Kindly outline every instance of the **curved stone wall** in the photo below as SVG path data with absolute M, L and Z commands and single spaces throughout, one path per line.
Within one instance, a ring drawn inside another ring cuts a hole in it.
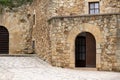
M 12 10 L 5 8 L 3 12 L 3 13 L 0 14 L 0 25 L 2 26 L 4 26 L 8 29 L 9 33 L 9 54 L 19 54 L 26 53 L 30 53 L 34 52 L 32 50 L 32 46 L 31 42 L 32 36 L 31 32 L 32 30 L 32 22 L 33 24 L 32 20 L 33 18 L 31 14 L 29 14 L 29 10 L 27 10 L 25 6 L 24 7 L 18 8 Z
M 50 63 L 51 63 L 51 59 L 50 46 L 49 31 L 49 26 L 47 21 L 48 19 L 48 15 L 49 17 L 48 12 L 48 6 L 50 2 L 50 0 L 36 0 L 32 5 L 32 10 L 35 16 L 35 23 L 33 29 L 33 31 L 32 36 L 33 34 L 32 38 L 35 42 L 35 53 L 42 59 Z

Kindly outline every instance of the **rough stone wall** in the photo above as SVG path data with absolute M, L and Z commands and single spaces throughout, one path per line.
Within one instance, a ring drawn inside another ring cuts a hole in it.
M 84 12 L 84 8 L 85 4 L 84 6 L 84 0 L 51 0 L 51 4 L 49 4 L 49 8 L 50 16 L 55 16 L 62 15 L 60 16 L 67 15 L 74 15 L 83 14 Z
M 117 17 L 117 43 L 116 48 L 117 46 L 116 55 L 118 65 L 119 66 L 120 66 L 120 16 L 119 14 Z M 119 72 L 120 71 L 120 67 L 119 68 Z
M 117 42 L 118 38 L 116 35 L 117 35 L 117 31 L 119 26 L 118 24 L 119 18 L 119 14 L 105 14 L 103 15 L 97 15 L 89 16 L 91 15 L 86 16 L 82 16 L 64 17 L 57 17 L 50 20 L 51 25 L 50 26 L 50 37 L 52 50 L 52 64 L 55 66 L 66 67 L 70 67 L 74 68 L 75 66 L 75 51 L 74 42 L 77 35 L 82 32 L 89 32 L 93 34 L 95 36 L 96 40 L 96 60 L 96 66 L 98 69 L 105 70 L 115 70 L 119 71 L 120 66 L 119 63 L 120 59 L 119 56 L 119 52 L 116 53 L 117 47 L 115 46 L 119 44 L 119 42 Z
M 26 6 L 21 6 L 23 7 L 15 8 L 11 10 L 7 8 L 3 9 L 2 13 L 0 15 L 0 25 L 3 26 L 8 29 L 9 33 L 9 54 L 17 54 L 28 53 L 32 53 L 31 38 L 32 40 L 31 36 L 32 37 L 31 33 L 32 29 L 32 17 L 29 13 L 29 11 Z
M 49 15 L 50 17 L 57 16 L 64 16 L 68 15 L 66 16 L 73 15 L 79 15 L 83 14 L 81 15 L 88 14 L 89 14 L 89 2 L 99 2 L 100 4 L 100 13 L 119 13 L 120 11 L 120 0 L 51 0 L 50 4 L 49 5 Z
M 101 0 L 101 13 L 120 13 L 120 0 Z
M 46 16 L 49 16 L 47 12 L 48 12 L 47 7 L 48 9 L 49 1 L 50 0 L 36 0 L 35 2 L 34 0 L 33 7 L 33 11 L 36 11 L 34 12 L 35 14 L 35 24 L 33 28 L 33 39 L 35 42 L 35 53 L 37 53 L 41 59 L 42 59 L 48 62 L 52 62 L 49 60 L 51 60 L 50 47 L 49 33 L 49 29 L 48 22 L 47 23 L 48 17 Z

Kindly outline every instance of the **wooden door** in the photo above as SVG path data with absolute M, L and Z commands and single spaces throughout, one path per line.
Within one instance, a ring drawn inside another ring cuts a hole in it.
M 9 34 L 6 28 L 1 26 L 0 27 L 0 54 L 8 54 L 9 52 Z
M 96 42 L 94 36 L 90 33 L 86 33 L 86 67 L 96 67 Z

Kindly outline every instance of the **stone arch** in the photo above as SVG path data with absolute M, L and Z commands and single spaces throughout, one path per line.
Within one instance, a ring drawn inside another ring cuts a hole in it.
M 3 26 L 0 26 L 0 54 L 9 54 L 9 32 L 7 28 Z
M 73 68 L 75 67 L 75 47 L 74 43 L 77 35 L 83 32 L 91 32 L 89 33 L 93 34 L 94 38 L 95 36 L 96 44 L 96 68 L 100 67 L 100 63 L 101 59 L 100 61 L 101 54 L 101 50 L 100 45 L 103 41 L 104 43 L 103 35 L 99 28 L 99 26 L 92 25 L 92 24 L 91 24 L 86 23 L 82 24 L 73 28 L 70 32 L 67 39 L 67 43 L 70 44 L 70 52 L 69 50 L 70 54 L 70 67 Z

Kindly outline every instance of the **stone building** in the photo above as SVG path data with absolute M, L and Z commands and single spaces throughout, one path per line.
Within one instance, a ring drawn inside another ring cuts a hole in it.
M 1 18 L 0 24 L 2 29 L 3 29 L 3 25 L 6 32 L 6 36 L 10 36 L 6 40 L 8 45 L 8 40 L 9 38 L 9 50 L 9 54 L 24 53 L 36 53 L 42 59 L 48 62 L 54 66 L 70 68 L 80 68 L 82 67 L 95 68 L 99 70 L 120 71 L 120 0 L 36 0 L 30 5 L 26 5 L 16 10 L 11 12 L 12 11 L 7 10 L 0 16 Z M 0 29 L 1 31 L 1 35 L 3 30 Z M 1 39 L 1 43 L 3 43 Z M 0 49 L 2 48 L 0 45 Z

